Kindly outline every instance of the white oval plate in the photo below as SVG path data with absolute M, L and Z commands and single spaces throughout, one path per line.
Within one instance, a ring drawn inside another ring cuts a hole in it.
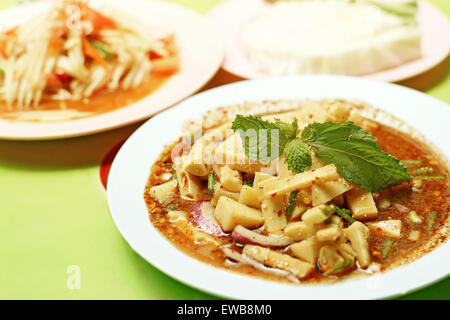
M 225 57 L 223 68 L 229 72 L 246 79 L 254 79 L 267 76 L 256 69 L 246 57 L 242 48 L 239 36 L 241 28 L 249 21 L 262 14 L 270 5 L 261 0 L 246 0 L 245 3 L 240 0 L 225 0 L 208 12 L 208 17 L 212 24 L 213 22 L 220 31 L 225 45 Z M 395 82 L 407 79 L 420 74 L 434 67 L 444 60 L 448 55 L 450 51 L 450 23 L 445 14 L 440 11 L 429 3 L 420 0 L 419 4 L 418 19 L 420 28 L 422 35 L 422 58 L 415 60 L 401 65 L 397 67 L 362 76 L 361 77 L 368 78 L 390 82 Z
M 180 51 L 181 71 L 171 77 L 157 90 L 141 100 L 131 105 L 109 112 L 85 118 L 59 122 L 31 122 L 0 120 L 0 138 L 4 139 L 25 140 L 38 140 L 62 138 L 90 134 L 112 129 L 145 119 L 164 109 L 169 107 L 199 90 L 218 70 L 223 60 L 223 46 L 219 35 L 215 28 L 201 15 L 187 8 L 166 2 L 138 0 L 93 0 L 89 3 L 95 8 L 103 6 L 119 9 L 131 16 L 139 19 L 150 26 L 154 26 L 165 31 L 175 33 L 177 43 Z M 30 19 L 39 12 L 44 12 L 50 8 L 50 2 L 43 1 L 16 6 L 10 9 L 0 11 L 0 28 L 14 26 Z
M 153 265 L 165 273 L 184 283 L 204 291 L 228 298 L 251 299 L 370 299 L 387 297 L 406 293 L 431 283 L 448 275 L 450 268 L 450 241 L 413 263 L 364 279 L 345 281 L 327 285 L 298 285 L 284 284 L 243 275 L 208 265 L 181 252 L 165 239 L 151 223 L 143 196 L 145 186 L 152 166 L 165 145 L 174 141 L 181 135 L 181 127 L 187 120 L 197 119 L 208 110 L 221 106 L 249 101 L 261 101 L 267 99 L 320 99 L 329 98 L 358 99 L 369 103 L 378 108 L 385 110 L 416 128 L 437 145 L 449 157 L 450 147 L 448 119 L 450 119 L 450 106 L 422 93 L 395 85 L 364 79 L 339 76 L 299 76 L 293 77 L 252 80 L 240 82 L 216 88 L 196 95 L 149 120 L 134 133 L 123 146 L 112 164 L 107 187 L 108 202 L 113 220 L 124 238 L 136 252 Z

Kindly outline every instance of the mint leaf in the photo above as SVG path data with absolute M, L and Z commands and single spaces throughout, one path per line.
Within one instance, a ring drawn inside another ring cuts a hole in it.
M 294 139 L 286 144 L 284 151 L 285 159 L 286 162 L 290 171 L 298 173 L 302 172 L 310 168 L 312 163 L 311 153 L 309 148 L 307 144 L 300 139 Z
M 298 122 L 297 118 L 294 117 L 292 123 L 293 124 L 289 124 L 284 122 L 279 119 L 275 119 L 275 122 L 272 124 L 279 128 L 282 134 L 283 134 L 289 139 L 295 139 L 299 133 Z
M 290 125 L 281 122 L 275 123 L 269 122 L 264 120 L 260 117 L 247 116 L 237 115 L 232 125 L 232 129 L 240 134 L 243 144 L 246 156 L 252 160 L 259 160 L 263 162 L 268 162 L 279 157 L 283 152 L 285 146 L 289 140 L 288 136 L 294 129 L 290 128 Z
M 324 123 L 314 123 L 307 126 L 303 131 L 301 136 L 303 141 L 315 149 L 315 153 L 319 159 L 328 164 L 335 164 L 339 173 L 347 180 L 353 182 L 361 188 L 373 192 L 379 192 L 391 186 L 397 185 L 404 181 L 410 181 L 412 178 L 404 166 L 400 164 L 399 160 L 392 156 L 382 151 L 380 146 L 376 142 L 375 138 L 361 128 L 355 125 L 351 122 L 346 122 L 342 124 L 338 124 L 328 122 Z

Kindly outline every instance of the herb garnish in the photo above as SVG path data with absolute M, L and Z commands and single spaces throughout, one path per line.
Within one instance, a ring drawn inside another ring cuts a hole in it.
M 296 202 L 298 195 L 298 191 L 292 191 L 289 198 L 288 206 L 285 213 L 286 216 L 291 216 L 293 212 Z
M 237 115 L 232 125 L 232 129 L 241 135 L 246 156 L 252 160 L 258 160 L 267 163 L 283 154 L 289 170 L 299 173 L 304 171 L 311 167 L 311 148 L 319 159 L 327 164 L 334 164 L 341 175 L 348 181 L 355 183 L 358 187 L 373 192 L 378 192 L 390 187 L 413 179 L 398 159 L 381 150 L 374 137 L 352 122 L 347 122 L 340 124 L 330 122 L 320 123 L 313 123 L 306 126 L 298 137 L 299 131 L 296 119 L 290 124 L 277 119 L 273 122 L 266 121 L 259 117 Z M 264 128 L 263 135 L 259 132 Z
M 335 209 L 334 214 L 340 217 L 351 224 L 355 222 L 355 219 L 353 219 L 349 210 L 347 209 L 342 209 L 337 206 L 333 204 L 330 206 L 333 207 Z
M 214 193 L 215 179 L 215 177 L 214 172 L 211 171 L 208 176 L 208 192 L 210 193 Z
M 327 275 L 340 271 L 349 266 L 353 263 L 353 260 L 349 259 L 341 263 L 328 270 L 322 273 L 325 275 Z

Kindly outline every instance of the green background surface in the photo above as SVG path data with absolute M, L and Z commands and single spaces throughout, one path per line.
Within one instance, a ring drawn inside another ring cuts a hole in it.
M 117 130 L 87 137 L 43 142 L 22 142 L 0 141 L 0 298 L 5 299 L 214 299 L 215 297 L 179 283 L 153 267 L 132 250 L 118 232 L 109 214 L 105 192 L 99 180 L 99 163 L 107 151 L 134 131 L 139 124 Z M 450 104 L 450 84 L 448 60 L 432 70 L 402 84 L 421 90 Z M 450 277 L 400 299 L 450 299 Z M 177 0 L 173 2 L 190 7 L 204 14 L 221 0 Z M 79 266 L 81 273 L 81 286 L 79 290 L 67 289 L 68 269 L 71 265 Z M 239 80 L 223 71 L 219 72 L 205 88 L 209 88 L 232 81 Z M 431 2 L 450 15 L 450 0 L 433 0 Z M 16 3 L 24 1 L 0 0 L 0 9 Z

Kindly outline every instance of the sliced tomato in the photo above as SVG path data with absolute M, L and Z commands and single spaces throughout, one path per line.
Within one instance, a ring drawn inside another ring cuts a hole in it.
M 95 34 L 99 32 L 100 30 L 105 29 L 115 29 L 116 27 L 116 22 L 110 18 L 103 15 L 99 12 L 87 6 L 83 7 L 83 12 L 82 19 L 87 20 L 91 22 L 93 27 L 93 33 Z
M 45 74 L 46 84 L 46 88 L 44 89 L 48 92 L 54 93 L 58 91 L 59 89 L 63 89 L 64 87 L 64 85 L 62 81 L 57 77 L 55 73 Z
M 9 38 L 15 33 L 16 27 L 11 29 L 10 29 L 2 33 L 0 33 L 0 55 L 4 57 L 2 58 L 8 59 L 9 57 L 8 53 L 6 51 L 6 45 L 8 40 L 9 42 Z
M 149 59 L 152 60 L 159 59 L 163 57 L 157 53 L 153 51 L 150 51 L 149 54 Z
M 60 69 L 55 69 L 54 72 L 55 75 L 64 85 L 65 86 L 74 78 L 68 74 L 64 71 Z
M 3 46 L 1 42 L 0 43 L 0 55 L 1 55 L 6 59 L 10 58 L 9 57 L 9 56 L 6 52 L 6 51 Z

